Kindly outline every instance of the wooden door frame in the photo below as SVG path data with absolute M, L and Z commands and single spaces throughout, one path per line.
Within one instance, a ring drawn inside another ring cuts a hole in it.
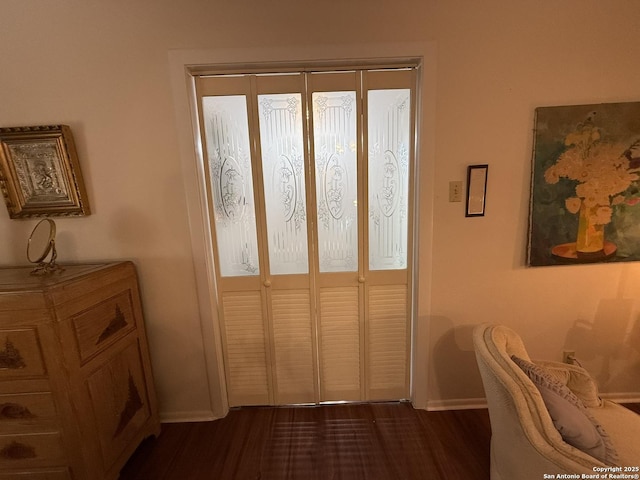
M 221 343 L 221 334 L 217 310 L 216 286 L 204 177 L 194 84 L 195 76 L 216 71 L 286 68 L 299 69 L 301 64 L 316 69 L 333 65 L 356 65 L 370 68 L 389 64 L 390 57 L 399 63 L 413 61 L 419 68 L 414 182 L 422 187 L 414 195 L 415 219 L 411 234 L 414 244 L 412 324 L 411 400 L 417 408 L 426 408 L 428 403 L 428 372 L 427 363 L 429 355 L 428 320 L 430 309 L 431 278 L 430 271 L 432 238 L 434 153 L 435 109 L 435 46 L 432 42 L 413 43 L 270 48 L 193 50 L 173 50 L 169 52 L 170 74 L 189 224 L 194 272 L 197 288 L 205 368 L 207 372 L 210 410 L 176 415 L 180 419 L 203 420 L 223 417 L 228 411 Z M 295 63 L 290 62 L 291 57 L 298 59 Z

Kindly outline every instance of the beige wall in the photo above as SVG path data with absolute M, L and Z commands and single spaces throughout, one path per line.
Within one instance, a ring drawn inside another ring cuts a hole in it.
M 604 392 L 640 397 L 640 304 L 640 263 L 528 269 L 524 268 L 534 107 L 541 106 L 638 100 L 640 4 L 633 0 L 566 0 L 562 2 L 401 0 L 396 2 L 342 0 L 327 3 L 290 0 L 275 2 L 171 0 L 0 0 L 0 127 L 68 123 L 75 135 L 93 214 L 87 218 L 57 220 L 59 257 L 62 262 L 133 259 L 139 267 L 157 387 L 165 419 L 202 418 L 220 409 L 219 400 L 210 398 L 187 206 L 191 192 L 186 192 L 171 80 L 170 50 L 208 49 L 241 50 L 269 47 L 294 53 L 307 46 L 429 42 L 436 48 L 433 116 L 422 133 L 433 142 L 422 166 L 434 191 L 422 191 L 423 211 L 434 216 L 422 218 L 420 264 L 422 290 L 418 319 L 421 335 L 415 387 L 419 406 L 441 407 L 462 405 L 483 396 L 470 341 L 471 326 L 486 321 L 506 323 L 520 331 L 534 357 L 558 359 L 563 348 L 573 349 L 598 379 Z M 465 219 L 461 204 L 447 202 L 448 181 L 463 180 L 467 164 L 490 163 L 486 217 Z M 0 208 L 0 265 L 25 264 L 24 244 L 35 221 L 10 220 L 5 208 Z

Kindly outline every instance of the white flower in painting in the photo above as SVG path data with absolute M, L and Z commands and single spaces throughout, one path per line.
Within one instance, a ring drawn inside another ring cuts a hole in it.
M 550 167 L 544 172 L 545 181 L 550 184 L 556 184 L 559 180 L 560 176 L 557 168 Z
M 565 205 L 568 211 L 573 214 L 577 214 L 580 209 L 582 201 L 580 198 L 576 197 L 570 197 L 565 200 Z
M 601 206 L 597 208 L 595 216 L 595 224 L 605 225 L 611 222 L 612 212 L 612 208 L 609 206 Z
M 614 197 L 611 202 L 612 205 L 619 205 L 624 203 L 625 201 L 625 197 L 622 195 L 618 195 Z
M 585 206 L 590 208 L 599 205 L 609 205 L 610 199 L 609 195 L 603 188 L 601 182 L 595 181 L 587 182 L 577 185 L 575 190 L 578 197 L 581 198 Z
M 593 214 L 597 224 L 606 224 L 610 222 L 612 213 L 611 206 L 623 203 L 633 204 L 622 195 L 634 181 L 640 179 L 640 168 L 633 168 L 628 157 L 629 147 L 623 144 L 603 141 L 599 130 L 590 122 L 586 122 L 565 137 L 565 145 L 569 147 L 558 158 L 555 164 L 549 167 L 544 174 L 545 181 L 550 184 L 556 184 L 562 177 L 578 182 L 575 188 L 575 197 L 568 198 L 565 202 L 565 206 L 570 213 L 578 213 L 582 204 L 589 209 L 600 207 Z
M 600 140 L 600 131 L 596 128 L 592 128 L 593 127 L 589 122 L 579 126 L 577 130 L 569 134 L 565 138 L 565 146 L 576 146 L 584 148 L 588 148 L 588 146 Z

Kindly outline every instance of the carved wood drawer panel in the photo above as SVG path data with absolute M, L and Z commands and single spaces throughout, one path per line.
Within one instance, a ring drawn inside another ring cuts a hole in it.
M 46 371 L 38 335 L 36 330 L 32 328 L 26 328 L 22 329 L 4 329 L 0 330 L 0 380 L 22 377 L 44 376 Z
M 142 425 L 146 422 L 150 415 L 150 411 L 144 381 L 144 375 L 140 365 L 140 353 L 138 341 L 131 343 L 128 347 L 91 375 L 87 381 L 92 401 L 92 406 L 95 413 L 99 436 L 105 467 L 109 468 Z
M 17 435 L 0 435 L 0 467 L 5 467 L 20 468 L 33 466 L 33 467 L 49 465 L 53 463 L 63 463 L 65 458 L 61 438 L 59 432 L 52 432 L 50 433 L 44 433 Z
M 36 393 L 24 393 L 18 394 L 0 395 L 0 428 L 3 432 L 10 428 L 37 426 L 51 424 L 57 421 L 57 414 L 53 397 L 50 392 L 38 392 Z
M 121 338 L 136 327 L 131 298 L 131 290 L 127 290 L 104 300 L 77 314 L 71 318 L 75 333 L 81 359 L 83 363 Z

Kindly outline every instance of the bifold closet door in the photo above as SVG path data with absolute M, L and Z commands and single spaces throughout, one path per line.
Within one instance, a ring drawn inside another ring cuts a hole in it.
M 413 248 L 409 226 L 413 224 L 413 193 L 411 184 L 414 149 L 415 114 L 415 69 L 396 71 L 380 71 L 366 72 L 363 82 L 365 93 L 364 117 L 368 120 L 365 132 L 366 169 L 365 184 L 367 202 L 365 256 L 365 325 L 366 399 L 371 400 L 409 398 L 411 338 L 411 269 Z
M 199 78 L 197 84 L 198 95 L 201 100 L 201 128 L 204 138 L 209 205 L 213 234 L 228 397 L 230 406 L 265 404 L 311 403 L 319 401 L 315 341 L 314 298 L 309 275 L 306 171 L 305 137 L 303 75 L 227 76 Z
M 317 235 L 318 293 L 318 341 L 320 376 L 320 397 L 322 401 L 356 401 L 365 399 L 364 380 L 365 369 L 364 346 L 364 292 L 362 280 L 363 253 L 362 192 L 358 185 L 362 183 L 362 143 L 360 133 L 362 129 L 361 75 L 357 72 L 317 73 L 308 75 L 308 85 L 312 108 L 312 144 L 314 163 Z
M 361 400 L 388 400 L 409 398 L 411 341 L 410 312 L 411 245 L 409 232 L 412 216 L 410 181 L 414 139 L 415 69 L 309 74 L 308 86 L 312 101 L 312 127 L 317 221 L 318 305 L 318 342 L 320 377 L 320 396 L 322 401 Z
M 267 267 L 265 276 L 266 312 L 270 324 L 274 399 L 276 404 L 315 403 L 318 399 L 316 336 L 314 312 L 315 296 L 310 275 L 309 244 L 312 237 L 308 220 L 308 152 L 305 141 L 308 136 L 305 118 L 306 100 L 304 93 L 304 74 L 268 75 L 254 77 L 257 105 L 255 113 L 259 131 L 258 153 L 261 184 L 261 196 L 264 200 L 264 228 L 260 229 Z
M 196 79 L 210 218 L 228 397 L 230 406 L 404 399 L 409 397 L 411 273 L 412 192 L 410 188 L 414 150 L 415 69 L 205 76 Z

